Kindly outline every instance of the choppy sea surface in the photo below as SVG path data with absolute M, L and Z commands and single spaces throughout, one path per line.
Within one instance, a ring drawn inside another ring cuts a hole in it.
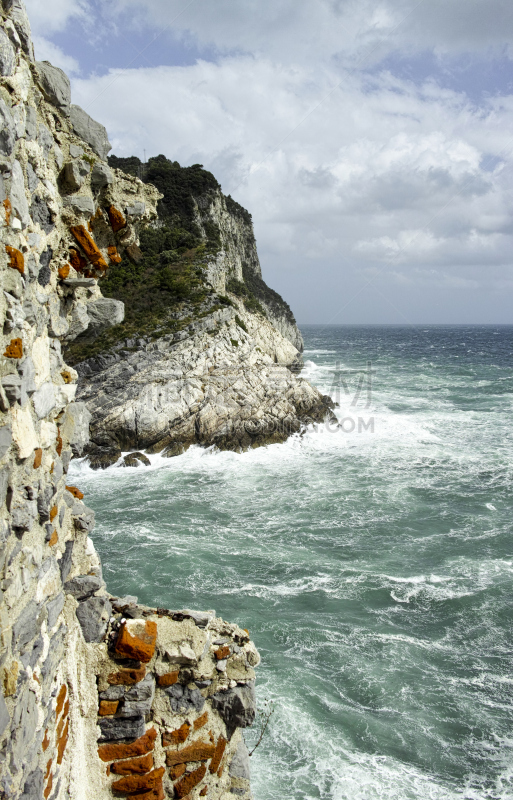
M 194 449 L 169 461 L 153 455 L 151 468 L 92 471 L 81 462 L 72 462 L 71 474 L 98 515 L 94 537 L 110 592 L 137 594 L 141 602 L 163 607 L 209 609 L 248 628 L 262 656 L 257 685 L 259 699 L 276 703 L 266 736 L 251 758 L 253 790 L 256 800 L 430 800 L 513 798 L 513 552 L 512 521 L 513 327 L 335 327 L 305 326 L 305 376 L 340 402 L 336 414 L 343 427 L 321 426 L 286 442 L 240 455 Z

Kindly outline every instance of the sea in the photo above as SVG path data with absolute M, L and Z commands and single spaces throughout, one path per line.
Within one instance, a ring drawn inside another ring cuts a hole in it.
M 305 326 L 305 377 L 337 402 L 336 423 L 313 426 L 283 443 L 240 454 L 195 448 L 173 459 L 151 456 L 152 466 L 92 472 L 83 461 L 72 461 L 70 474 L 96 513 L 97 525 L 92 537 L 102 559 L 107 588 L 114 594 L 136 594 L 144 604 L 172 608 L 215 609 L 219 616 L 248 628 L 262 658 L 257 681 L 259 720 L 245 736 L 250 751 L 258 743 L 262 726 L 268 725 L 250 760 L 254 800 L 510 800 L 513 796 L 513 539 L 512 535 L 513 415 L 513 326 Z

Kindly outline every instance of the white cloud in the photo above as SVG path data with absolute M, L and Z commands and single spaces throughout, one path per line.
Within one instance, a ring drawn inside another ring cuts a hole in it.
M 48 39 L 35 35 L 33 38 L 36 59 L 41 61 L 46 60 L 65 71 L 69 75 L 80 74 L 80 63 L 73 57 L 63 52 L 63 50 Z
M 63 31 L 70 20 L 78 18 L 84 20 L 92 13 L 88 0 L 24 0 L 27 11 L 29 15 L 32 31 L 35 36 L 49 37 L 52 33 Z

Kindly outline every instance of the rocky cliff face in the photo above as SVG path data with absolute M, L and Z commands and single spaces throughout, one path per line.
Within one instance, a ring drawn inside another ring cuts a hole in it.
M 324 421 L 332 402 L 295 373 L 301 368 L 302 339 L 289 308 L 262 280 L 250 214 L 230 198 L 223 195 L 214 177 L 197 166 L 185 169 L 159 155 L 146 169 L 137 159 L 111 159 L 111 164 L 141 174 L 159 188 L 158 222 L 146 228 L 141 237 L 141 256 L 137 274 L 122 265 L 112 267 L 102 289 L 127 305 L 127 320 L 91 346 L 72 346 L 70 355 L 80 377 L 79 396 L 91 413 L 91 444 L 87 452 L 93 467 L 108 466 L 119 461 L 122 451 L 162 452 L 167 456 L 179 455 L 192 444 L 238 450 L 283 441 L 310 421 Z M 146 457 L 139 453 L 136 460 L 129 454 L 129 464 L 144 463 Z
M 248 760 L 240 729 L 252 723 L 255 714 L 254 679 L 259 657 L 246 631 L 215 617 L 215 613 L 142 607 L 135 598 L 115 598 L 108 593 L 91 536 L 95 520 L 79 489 L 68 484 L 66 475 L 72 454 L 80 455 L 88 443 L 90 413 L 84 403 L 76 402 L 77 372 L 64 360 L 62 348 L 89 346 L 123 324 L 123 301 L 102 295 L 97 282 L 119 263 L 138 264 L 140 230 L 156 220 L 159 191 L 131 175 L 110 169 L 105 160 L 109 147 L 106 130 L 70 101 L 69 82 L 64 74 L 47 63 L 35 63 L 27 16 L 20 0 L 3 0 L 0 28 L 0 285 L 0 408 L 0 799 L 5 800 L 106 800 L 115 796 L 152 800 L 175 797 L 249 797 Z

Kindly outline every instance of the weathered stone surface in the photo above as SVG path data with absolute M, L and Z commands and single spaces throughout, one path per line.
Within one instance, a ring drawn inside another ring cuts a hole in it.
M 112 785 L 112 789 L 117 792 L 135 793 L 144 790 L 153 789 L 162 778 L 165 772 L 165 768 L 159 768 L 151 772 L 144 776 L 132 776 L 126 777 L 114 782 Z
M 41 419 L 45 419 L 56 406 L 56 391 L 53 383 L 47 382 L 41 386 L 39 390 L 36 391 L 33 398 L 34 406 L 37 416 Z
M 0 154 L 9 157 L 13 152 L 15 141 L 15 125 L 10 111 L 4 101 L 0 97 Z
M 36 194 L 33 198 L 30 208 L 30 215 L 34 223 L 39 224 L 43 231 L 47 234 L 51 233 L 55 226 L 52 214 L 46 202 Z
M 217 772 L 220 766 L 227 744 L 227 740 L 222 736 L 220 736 L 216 744 L 215 751 L 210 764 L 209 767 L 210 772 L 213 774 Z
M 141 668 L 129 669 L 123 669 L 117 672 L 111 673 L 108 677 L 108 683 L 114 686 L 130 686 L 143 680 L 146 674 L 146 667 L 139 667 Z
M 199 712 L 203 710 L 205 699 L 198 689 L 193 689 L 185 688 L 180 684 L 176 684 L 165 690 L 169 697 L 172 710 L 176 713 L 187 713 L 193 710 Z
M 50 630 L 55 626 L 60 615 L 63 609 L 65 601 L 65 596 L 61 591 L 54 600 L 50 601 L 47 605 L 48 620 L 47 621 L 48 630 Z
M 30 641 L 34 639 L 41 629 L 41 626 L 45 616 L 45 610 L 43 604 L 38 604 L 34 601 L 30 601 L 27 606 L 23 609 L 19 617 L 14 624 L 12 633 L 13 641 L 13 646 L 22 651 Z
M 213 757 L 216 749 L 214 745 L 210 743 L 200 742 L 195 742 L 190 745 L 185 747 L 180 750 L 172 751 L 168 751 L 166 755 L 166 765 L 171 766 L 182 763 L 205 761 Z
M 25 183 L 23 170 L 19 161 L 14 160 L 11 171 L 11 189 L 10 198 L 12 215 L 19 220 L 23 229 L 29 225 L 31 220 L 25 189 Z
M 39 83 L 45 97 L 50 103 L 54 105 L 66 115 L 70 114 L 71 94 L 70 81 L 64 72 L 47 61 L 36 62 L 36 66 L 39 77 Z
M 67 162 L 64 166 L 61 173 L 61 182 L 64 188 L 72 192 L 78 191 L 82 186 L 86 177 L 90 171 L 90 166 L 87 161 L 81 159 L 77 161 Z
M 101 730 L 102 735 L 100 741 L 103 742 L 110 741 L 139 739 L 144 735 L 145 729 L 144 716 L 120 719 L 116 718 L 102 718 L 98 720 L 98 724 Z
M 102 160 L 106 159 L 111 147 L 105 127 L 91 118 L 82 108 L 76 105 L 71 105 L 71 120 L 73 128 L 76 134 L 91 146 L 92 149 L 99 155 Z
M 10 718 L 6 704 L 2 693 L 0 691 L 0 737 L 10 723 Z
M 250 780 L 250 773 L 249 754 L 245 742 L 241 739 L 234 756 L 231 761 L 229 771 L 230 775 L 237 778 L 241 778 L 246 780 Z
M 2 30 L 0 30 L 0 75 L 5 77 L 13 75 L 16 60 L 14 48 L 12 46 L 6 33 Z
M 7 424 L 0 428 L 0 460 L 4 457 L 8 451 L 12 442 L 12 431 L 11 426 Z
M 29 776 L 25 782 L 22 795 L 21 795 L 20 800 L 40 800 L 43 794 L 44 778 L 43 772 L 40 768 L 36 768 Z
M 129 744 L 109 744 L 101 745 L 98 749 L 99 758 L 105 762 L 112 761 L 119 759 L 125 759 L 143 755 L 152 751 L 154 747 L 157 735 L 156 729 L 153 726 L 136 741 Z
M 65 546 L 65 550 L 60 561 L 60 567 L 61 581 L 65 582 L 69 574 L 71 568 L 74 543 L 73 541 L 68 541 Z
M 93 216 L 95 212 L 95 205 L 93 199 L 87 196 L 81 195 L 71 195 L 71 196 L 64 198 L 64 205 L 72 208 L 79 213 L 87 217 Z
M 71 594 L 78 600 L 85 600 L 96 592 L 103 588 L 105 585 L 104 581 L 99 577 L 94 575 L 83 575 L 75 577 L 71 580 L 66 582 L 64 586 L 64 590 L 67 594 Z
M 176 747 L 180 744 L 184 743 L 188 737 L 192 726 L 186 721 L 181 727 L 171 732 L 165 732 L 162 737 L 162 741 L 163 747 L 173 746 Z
M 88 337 L 94 338 L 108 328 L 123 322 L 125 314 L 125 308 L 123 302 L 109 298 L 101 298 L 88 304 L 87 311 L 90 321 L 87 333 Z
M 106 597 L 97 597 L 93 596 L 80 603 L 77 609 L 76 614 L 82 629 L 83 636 L 86 642 L 98 642 L 102 641 L 106 633 L 108 622 L 112 612 L 112 608 L 109 601 Z
M 125 693 L 123 704 L 118 711 L 118 717 L 132 717 L 140 715 L 145 715 L 150 713 L 155 693 L 155 678 L 149 673 L 142 681 L 136 684 Z
M 95 163 L 91 176 L 91 185 L 94 191 L 98 191 L 113 184 L 114 178 L 113 174 L 109 167 L 103 164 Z
M 62 427 L 63 434 L 69 442 L 74 454 L 79 457 L 84 453 L 84 450 L 89 441 L 89 427 L 91 418 L 91 414 L 85 403 L 71 403 L 67 406 Z
M 111 765 L 111 773 L 120 775 L 143 774 L 150 772 L 154 767 L 153 757 L 150 753 L 136 758 L 132 758 L 127 760 L 118 762 Z
M 256 713 L 256 699 L 254 685 L 254 681 L 242 686 L 238 686 L 225 692 L 219 692 L 212 697 L 212 707 L 217 710 L 225 722 L 229 731 L 239 727 L 244 728 L 250 726 L 254 721 Z
M 115 647 L 116 655 L 137 660 L 147 664 L 154 655 L 157 635 L 157 625 L 154 621 L 128 620 L 122 626 Z
M 203 765 L 192 772 L 187 774 L 175 784 L 175 795 L 179 798 L 183 798 L 187 796 L 201 781 L 205 777 L 206 771 L 206 766 Z

